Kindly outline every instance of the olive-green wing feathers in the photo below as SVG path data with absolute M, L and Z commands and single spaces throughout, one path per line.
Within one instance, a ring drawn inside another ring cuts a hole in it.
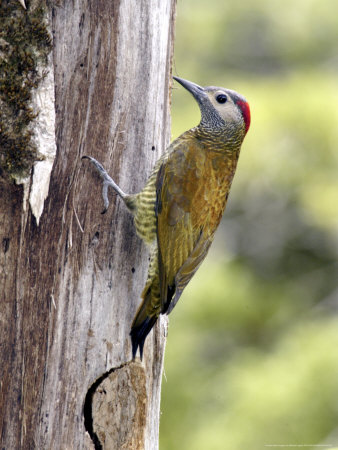
M 161 309 L 162 313 L 169 313 L 177 302 L 183 290 L 194 274 L 205 257 L 212 241 L 212 236 L 206 236 L 203 229 L 204 223 L 198 219 L 202 216 L 196 213 L 199 203 L 203 204 L 203 192 L 197 187 L 203 185 L 200 179 L 203 173 L 203 158 L 190 158 L 189 147 L 182 144 L 172 152 L 169 159 L 163 163 L 158 173 L 156 184 L 156 196 L 157 238 L 158 244 Z

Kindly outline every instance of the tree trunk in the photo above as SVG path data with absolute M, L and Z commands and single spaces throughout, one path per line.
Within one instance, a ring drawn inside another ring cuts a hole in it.
M 148 251 L 135 233 L 132 219 L 120 199 L 112 194 L 108 212 L 102 216 L 101 183 L 93 168 L 80 156 L 91 155 L 98 159 L 124 191 L 135 193 L 142 188 L 155 161 L 168 144 L 170 135 L 169 102 L 175 0 L 74 0 L 53 3 L 45 9 L 53 39 L 47 74 L 32 97 L 32 104 L 41 111 L 34 124 L 34 139 L 45 160 L 35 163 L 32 175 L 21 185 L 14 185 L 3 171 L 0 177 L 0 275 L 1 309 L 0 426 L 1 448 L 9 449 L 154 449 L 158 447 L 159 407 L 166 322 L 162 318 L 146 341 L 143 361 L 131 362 L 130 325 L 139 304 L 148 266 Z M 30 14 L 35 2 L 31 0 L 18 14 Z

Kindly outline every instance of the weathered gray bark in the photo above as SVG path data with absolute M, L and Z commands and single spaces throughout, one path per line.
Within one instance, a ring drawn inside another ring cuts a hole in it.
M 158 444 L 160 390 L 166 323 L 159 323 L 146 341 L 144 361 L 131 362 L 130 326 L 138 305 L 146 275 L 148 259 L 147 249 L 135 235 L 132 219 L 119 199 L 112 195 L 109 211 L 102 217 L 101 184 L 88 162 L 81 162 L 80 157 L 86 154 L 96 157 L 126 192 L 136 192 L 142 187 L 154 163 L 169 141 L 169 100 L 175 0 L 75 0 L 55 3 L 50 9 L 53 52 L 51 63 L 55 85 L 55 136 L 57 149 L 48 194 L 38 226 L 30 208 L 25 204 L 23 188 L 0 178 L 0 285 L 1 299 L 0 322 L 1 344 L 0 425 L 1 447 L 8 449 L 86 449 L 97 447 L 107 448 L 154 449 Z

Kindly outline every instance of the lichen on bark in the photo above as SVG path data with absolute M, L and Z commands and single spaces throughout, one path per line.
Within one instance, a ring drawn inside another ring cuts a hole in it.
M 13 178 L 27 176 L 34 162 L 41 159 L 33 139 L 33 122 L 39 112 L 34 110 L 31 105 L 32 91 L 37 88 L 44 75 L 40 68 L 46 66 L 48 55 L 52 47 L 51 38 L 47 28 L 46 17 L 46 9 L 43 1 L 26 1 L 27 10 L 23 9 L 19 2 L 11 0 L 2 0 L 0 4 L 0 173 L 7 174 Z

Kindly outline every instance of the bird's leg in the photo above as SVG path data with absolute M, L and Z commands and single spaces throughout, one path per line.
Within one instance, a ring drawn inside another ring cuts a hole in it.
M 101 164 L 94 158 L 89 156 L 84 156 L 80 159 L 89 159 L 103 180 L 102 195 L 104 203 L 104 209 L 102 212 L 103 215 L 107 210 L 109 206 L 108 193 L 108 186 L 112 187 L 115 191 L 123 200 L 126 204 L 126 201 L 129 196 L 120 189 L 120 188 L 108 174 Z

